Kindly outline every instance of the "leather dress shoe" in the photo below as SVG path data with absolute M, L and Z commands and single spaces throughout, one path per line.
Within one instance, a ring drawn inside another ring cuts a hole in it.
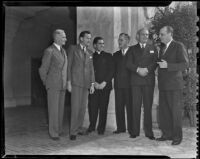
M 86 132 L 89 133 L 94 132 L 92 131 L 96 131 L 94 129 L 90 129 L 88 128 Z
M 172 141 L 171 145 L 179 145 L 181 142 L 181 140 L 176 140 Z
M 54 140 L 59 140 L 59 137 L 54 137 L 50 136 L 51 139 Z
M 153 136 L 145 136 L 151 140 L 155 140 L 155 137 Z
M 76 140 L 76 135 L 70 135 L 70 140 Z
M 156 138 L 157 141 L 162 141 L 171 140 L 171 138 L 161 137 L 160 138 Z
M 115 130 L 117 131 L 113 131 L 114 134 L 124 133 L 126 131 L 121 131 Z
M 76 134 L 80 135 L 84 135 L 84 133 L 83 132 L 79 132 Z
M 138 136 L 136 135 L 130 135 L 130 138 L 136 138 Z
M 104 132 L 98 132 L 98 135 L 104 135 Z

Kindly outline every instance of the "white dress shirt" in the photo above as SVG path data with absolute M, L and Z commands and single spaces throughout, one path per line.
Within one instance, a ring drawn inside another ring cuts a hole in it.
M 129 47 L 126 48 L 121 50 L 122 54 L 122 55 L 126 55 L 127 50 L 128 52 Z
M 61 46 L 57 44 L 55 42 L 53 43 L 60 52 L 61 50 Z

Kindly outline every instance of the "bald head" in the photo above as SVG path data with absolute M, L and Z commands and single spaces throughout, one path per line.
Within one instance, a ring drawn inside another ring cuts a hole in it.
M 60 29 L 56 29 L 53 33 L 53 38 L 55 43 L 61 46 L 64 45 L 65 45 L 66 40 L 67 41 L 65 32 L 63 31 L 65 30 Z

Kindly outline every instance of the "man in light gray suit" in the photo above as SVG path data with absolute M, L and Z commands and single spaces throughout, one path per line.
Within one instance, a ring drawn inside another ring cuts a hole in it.
M 82 126 L 83 124 L 86 108 L 89 90 L 91 94 L 94 92 L 94 84 L 95 80 L 94 75 L 93 60 L 92 51 L 88 49 L 89 44 L 90 46 L 91 37 L 91 33 L 88 31 L 84 31 L 80 33 L 79 38 L 80 44 L 73 46 L 70 47 L 68 53 L 68 66 L 67 70 L 68 78 L 68 89 L 71 93 L 71 114 L 70 135 L 70 139 L 72 140 L 76 140 L 76 135 L 82 135 L 85 133 Z
M 67 58 L 65 50 L 61 47 L 66 44 L 64 43 L 67 41 L 66 36 L 64 30 L 58 29 L 53 32 L 53 35 L 54 43 L 45 50 L 43 55 L 41 67 L 39 69 L 39 73 L 42 81 L 46 88 L 47 92 L 48 104 L 49 134 L 51 139 L 55 140 L 59 140 L 59 136 L 62 132 L 62 128 L 64 109 L 65 93 L 67 86 Z

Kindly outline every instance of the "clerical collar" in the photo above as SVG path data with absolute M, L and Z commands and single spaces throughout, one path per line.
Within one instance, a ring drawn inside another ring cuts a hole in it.
M 141 48 L 142 48 L 142 46 L 146 47 L 146 43 L 139 43 Z
M 101 53 L 101 51 L 97 51 L 96 49 L 97 54 L 100 55 Z
M 57 44 L 55 42 L 53 43 L 60 52 L 61 50 L 61 46 Z

